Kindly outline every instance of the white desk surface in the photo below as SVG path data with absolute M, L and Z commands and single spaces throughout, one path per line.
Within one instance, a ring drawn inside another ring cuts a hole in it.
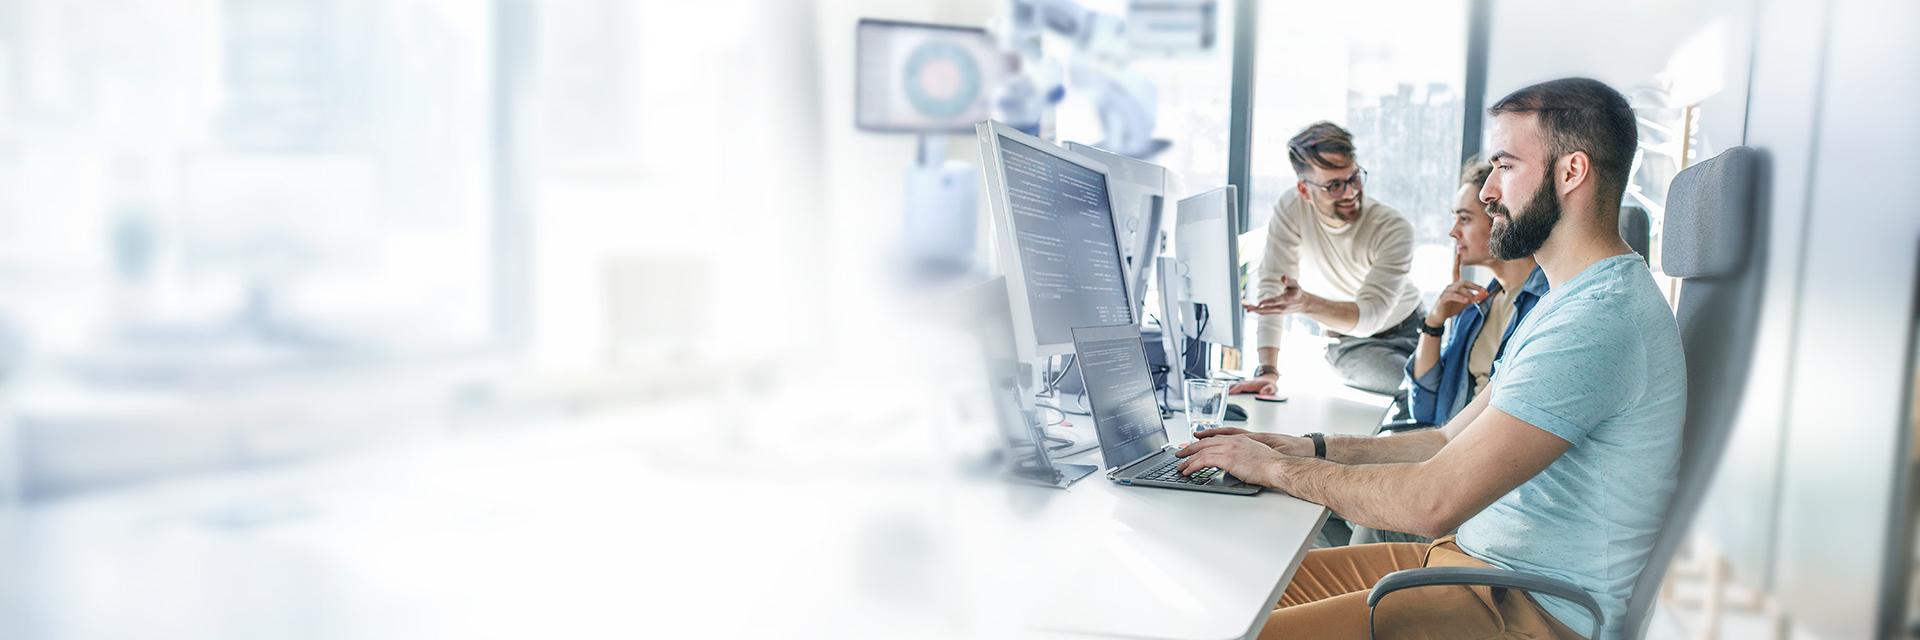
M 1041 488 L 1024 490 L 1046 506 L 1031 517 L 995 520 L 962 538 L 976 541 L 993 539 L 997 532 L 1009 546 L 981 553 L 1024 559 L 998 580 L 986 580 L 983 590 L 1003 597 L 998 606 L 1020 612 L 1019 627 L 1064 636 L 1100 636 L 1208 640 L 1255 636 L 1329 512 L 1325 508 L 1271 490 L 1252 497 L 1116 485 L 1097 472 L 1063 492 Z M 1228 423 L 1255 431 L 1301 434 L 1314 431 L 1361 435 L 1374 432 L 1387 404 L 1386 398 L 1348 389 L 1294 384 L 1288 402 L 1270 403 L 1239 395 L 1232 400 L 1249 411 L 1247 424 Z M 1170 441 L 1190 442 L 1182 413 L 1168 423 Z M 1067 458 L 1065 462 L 1099 465 L 1097 450 Z M 1086 428 L 1087 417 L 1070 416 L 1076 430 Z
M 1273 492 L 1251 497 L 1115 486 L 1097 474 L 1064 491 L 984 481 L 954 464 L 959 428 L 900 429 L 915 402 L 866 407 L 850 422 L 842 405 L 819 402 L 837 387 L 823 386 L 651 405 L 633 413 L 516 431 L 472 434 L 428 445 L 239 473 L 189 478 L 0 511 L 0 637 L 314 638 L 735 637 L 834 638 L 1092 636 L 1226 639 L 1252 633 L 1281 591 L 1326 512 L 1323 508 Z M 1295 383 L 1284 405 L 1235 398 L 1251 412 L 1251 430 L 1364 434 L 1377 423 L 1385 400 L 1335 386 Z

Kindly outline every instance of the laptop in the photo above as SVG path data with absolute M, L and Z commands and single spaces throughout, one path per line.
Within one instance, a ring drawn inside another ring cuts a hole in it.
M 1246 483 L 1212 466 L 1189 475 L 1181 475 L 1177 467 L 1184 459 L 1173 455 L 1180 448 L 1170 444 L 1154 393 L 1154 387 L 1145 357 L 1138 326 L 1128 325 L 1072 328 L 1076 359 L 1091 410 L 1108 479 L 1119 484 L 1159 487 L 1245 495 L 1260 493 L 1261 487 Z

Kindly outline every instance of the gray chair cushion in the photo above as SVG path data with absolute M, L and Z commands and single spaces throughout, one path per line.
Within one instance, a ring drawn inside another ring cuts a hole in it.
M 1749 147 L 1735 146 L 1715 157 L 1683 170 L 1673 180 L 1669 188 L 1663 227 L 1662 268 L 1666 275 L 1683 278 L 1714 278 L 1736 274 L 1745 263 L 1749 254 L 1748 242 L 1754 199 L 1754 172 L 1758 164 L 1758 153 Z

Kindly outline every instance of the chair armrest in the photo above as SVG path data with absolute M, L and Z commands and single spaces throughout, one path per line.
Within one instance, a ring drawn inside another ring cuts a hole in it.
M 1598 638 L 1604 616 L 1598 604 L 1584 589 L 1564 581 L 1537 575 L 1494 568 L 1442 567 L 1400 570 L 1387 575 L 1375 584 L 1367 598 L 1369 638 L 1372 637 L 1373 611 L 1378 602 L 1391 592 L 1417 587 L 1450 585 L 1483 586 L 1514 589 L 1563 598 L 1583 607 L 1594 617 L 1594 628 L 1588 638 Z

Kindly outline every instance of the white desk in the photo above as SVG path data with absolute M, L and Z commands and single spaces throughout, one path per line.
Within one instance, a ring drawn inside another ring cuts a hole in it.
M 956 441 L 991 432 L 981 425 L 903 429 L 893 407 L 872 407 L 854 424 L 839 407 L 818 402 L 842 382 L 822 375 L 819 387 L 644 407 L 633 413 L 300 465 L 168 482 L 0 512 L 0 637 L 385 638 L 663 637 L 936 638 L 1100 636 L 1224 639 L 1251 633 L 1275 600 L 1326 511 L 1274 492 L 1250 497 L 1116 486 L 1096 475 L 1065 491 L 1013 486 L 956 473 Z M 1252 414 L 1251 428 L 1285 432 L 1365 433 L 1378 420 L 1383 401 L 1357 392 L 1302 388 L 1284 405 L 1237 398 Z M 758 425 L 757 441 L 712 426 L 723 408 L 733 422 Z
M 989 557 L 1023 558 L 1006 572 L 984 580 L 980 589 L 998 597 L 993 606 L 1020 612 L 1013 624 L 1022 631 L 1065 636 L 1106 636 L 1206 640 L 1250 637 L 1257 633 L 1328 514 L 1325 508 L 1271 490 L 1252 497 L 1116 485 L 1097 472 L 1064 491 L 1039 488 L 1001 489 L 1027 495 L 1040 505 L 1031 516 L 1002 519 L 971 517 L 967 521 L 987 523 L 963 536 L 970 540 L 999 540 L 1004 546 L 977 550 Z M 1379 423 L 1388 399 L 1349 389 L 1295 386 L 1287 403 L 1268 403 L 1237 395 L 1233 401 L 1249 411 L 1246 429 L 1263 432 L 1369 434 Z M 1182 413 L 1169 422 L 1170 441 L 1190 442 Z M 1070 457 L 1065 462 L 1100 465 L 1097 451 Z M 984 513 L 993 509 L 991 498 L 969 506 Z M 1076 429 L 1087 428 L 1087 417 L 1070 415 Z

